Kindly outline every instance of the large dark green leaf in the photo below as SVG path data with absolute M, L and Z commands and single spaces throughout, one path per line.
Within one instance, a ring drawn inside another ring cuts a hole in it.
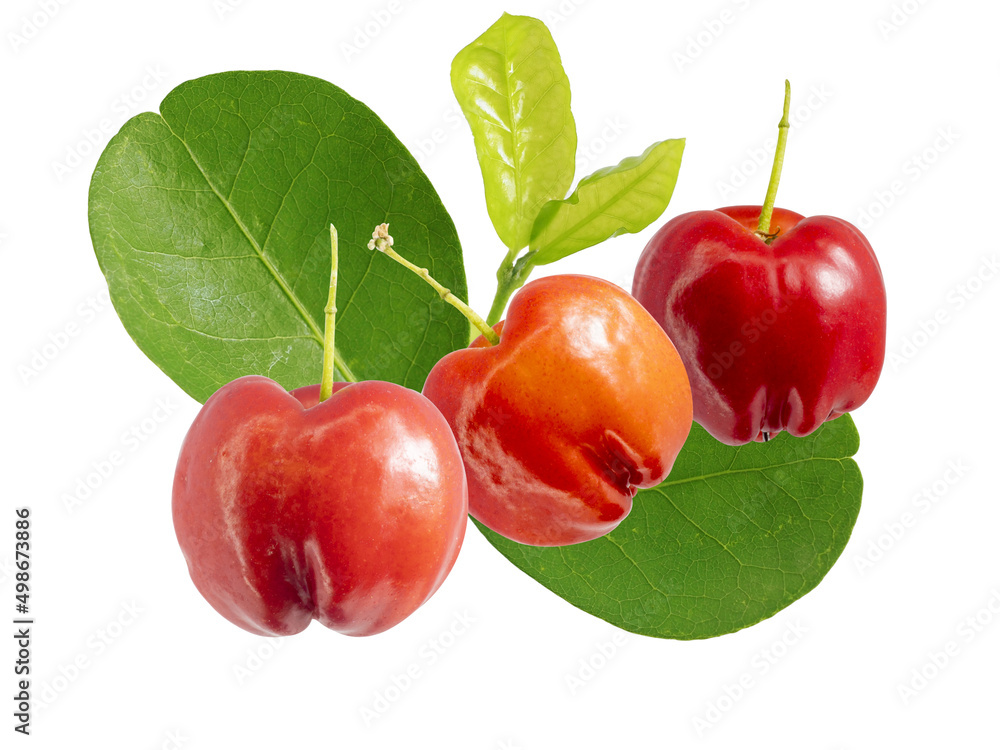
M 366 246 L 375 225 L 388 220 L 398 249 L 463 298 L 467 294 L 461 251 L 454 226 L 429 181 L 406 149 L 371 109 L 328 82 L 291 72 L 225 72 L 186 82 L 167 95 L 158 114 L 146 113 L 133 117 L 109 143 L 97 165 L 90 188 L 90 226 L 94 247 L 118 314 L 138 346 L 189 394 L 202 401 L 227 381 L 249 373 L 271 376 L 288 389 L 320 381 L 323 311 L 328 292 L 330 266 L 329 223 L 337 225 L 340 238 L 336 365 L 342 378 L 389 380 L 419 389 L 429 369 L 444 354 L 468 343 L 468 323 L 418 277 Z
M 862 477 L 852 457 L 858 447 L 858 434 L 849 416 L 843 415 L 804 439 L 780 435 L 769 443 L 732 448 L 717 442 L 696 424 L 669 477 L 657 488 L 638 492 L 631 514 L 609 535 L 587 543 L 552 549 L 519 545 L 479 526 L 493 545 L 529 575 L 576 606 L 626 630 L 650 636 L 680 639 L 706 638 L 733 632 L 768 618 L 814 588 L 834 564 L 847 543 L 861 505 Z
M 504 14 L 494 25 L 456 55 L 451 68 L 452 89 L 471 127 L 484 183 L 487 208 L 497 233 L 508 249 L 519 250 L 528 244 L 533 224 L 545 201 L 565 197 L 574 176 L 577 139 L 575 124 L 570 107 L 570 87 L 558 50 L 545 24 L 535 18 Z

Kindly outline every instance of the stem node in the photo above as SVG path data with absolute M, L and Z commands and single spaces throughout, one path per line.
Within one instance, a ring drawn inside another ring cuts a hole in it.
M 331 249 L 331 269 L 330 286 L 328 300 L 324 309 L 325 317 L 323 364 L 322 377 L 320 387 L 319 402 L 326 401 L 332 394 L 332 388 L 334 380 L 335 338 L 336 298 L 338 275 L 338 234 L 335 227 L 331 222 L 330 227 Z

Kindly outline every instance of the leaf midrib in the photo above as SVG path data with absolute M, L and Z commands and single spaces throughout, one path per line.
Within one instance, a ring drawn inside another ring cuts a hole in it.
M 542 248 L 531 248 L 542 252 L 549 248 L 556 247 L 574 234 L 579 229 L 603 216 L 608 208 L 626 199 L 638 184 L 644 181 L 664 160 L 668 159 L 669 155 L 664 155 L 637 177 L 631 181 L 611 199 L 603 203 L 599 203 L 596 211 L 591 213 L 587 216 L 557 235 L 555 239 L 549 242 Z M 558 202 L 566 206 L 579 205 L 579 198 L 574 203 L 573 196 Z M 581 188 L 589 187 L 586 185 L 579 185 L 575 194 L 579 196 Z M 642 164 L 636 166 L 636 172 L 640 169 Z M 628 172 L 619 174 L 623 177 Z M 551 222 L 547 225 L 551 227 Z
M 672 481 L 668 480 L 646 491 L 654 491 L 666 487 L 670 487 L 688 483 L 707 480 L 720 476 L 764 471 L 804 463 L 809 463 L 815 461 L 828 461 L 838 463 L 853 461 L 853 456 L 833 457 L 814 456 L 787 462 L 772 464 L 760 467 L 750 467 L 742 469 L 731 469 Z
M 767 466 L 717 472 L 675 481 L 661 483 L 656 489 L 666 486 L 675 486 L 690 482 L 705 480 L 720 476 L 759 471 L 815 461 L 832 461 L 838 463 L 853 460 L 851 456 L 836 458 L 816 456 Z M 742 560 L 720 540 L 708 533 L 686 514 L 664 492 L 664 497 L 678 513 L 702 535 L 716 544 L 723 550 L 741 567 L 769 570 L 784 573 L 783 569 L 751 564 Z M 628 553 L 625 547 L 610 534 L 603 539 L 613 544 L 643 577 L 651 590 L 660 593 L 669 601 L 672 595 L 650 580 L 643 569 Z M 793 590 L 783 585 L 783 598 L 787 601 L 789 597 L 795 597 L 799 589 Z M 565 565 L 572 566 L 560 547 L 559 553 Z M 591 588 L 598 594 L 597 589 Z M 582 581 L 587 579 L 579 577 Z
M 161 113 L 160 118 L 170 132 L 182 145 L 208 186 L 230 215 L 260 260 L 311 331 L 312 337 L 322 349 L 324 342 L 323 332 L 316 321 L 281 275 L 264 254 L 262 249 L 251 235 L 247 227 L 228 200 L 216 187 L 185 140 L 174 130 L 168 121 Z M 357 382 L 357 378 L 343 359 L 338 349 L 334 348 L 334 362 L 344 379 L 351 382 Z
M 522 174 L 522 168 L 519 157 L 517 126 L 514 117 L 513 104 L 511 100 L 511 77 L 515 72 L 515 68 L 511 59 L 510 73 L 508 75 L 509 45 L 507 35 L 507 23 L 505 19 L 502 30 L 504 47 L 502 58 L 502 63 L 504 67 L 505 93 L 504 98 L 507 106 L 512 144 L 511 154 L 515 176 L 514 180 L 516 196 L 515 212 L 516 216 L 516 232 L 520 233 L 523 220 Z

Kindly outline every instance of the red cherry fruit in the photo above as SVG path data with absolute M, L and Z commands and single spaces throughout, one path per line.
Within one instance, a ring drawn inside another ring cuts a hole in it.
M 674 347 L 653 318 L 626 292 L 606 281 L 585 276 L 563 275 L 543 278 L 527 284 L 513 297 L 506 320 L 495 326 L 501 342 L 490 347 L 482 336 L 468 348 L 446 355 L 429 373 L 423 391 L 439 408 L 453 428 L 464 459 L 469 485 L 470 514 L 493 530 L 520 543 L 549 546 L 582 542 L 607 534 L 629 513 L 636 489 L 654 486 L 666 477 L 691 428 L 691 396 L 684 367 Z
M 633 294 L 662 326 L 676 346 L 686 366 L 694 398 L 694 419 L 721 442 L 736 446 L 786 430 L 797 437 L 809 434 L 826 421 L 861 406 L 873 391 L 883 366 L 886 330 L 886 294 L 879 263 L 863 234 L 848 222 L 829 216 L 804 217 L 788 210 L 775 209 L 769 226 L 773 238 L 769 244 L 756 233 L 761 206 L 739 206 L 683 214 L 669 221 L 649 241 L 635 271 Z
M 347 635 L 371 635 L 385 630 L 405 619 L 434 593 L 451 570 L 463 540 L 467 519 L 467 489 L 460 455 L 448 425 L 428 399 L 401 386 L 375 381 L 335 385 L 333 396 L 319 404 L 319 385 L 288 392 L 272 380 L 249 375 L 225 385 L 208 400 L 193 423 L 182 446 L 173 488 L 173 516 L 177 536 L 196 587 L 219 613 L 242 628 L 261 635 L 289 635 L 303 630 L 312 619 Z

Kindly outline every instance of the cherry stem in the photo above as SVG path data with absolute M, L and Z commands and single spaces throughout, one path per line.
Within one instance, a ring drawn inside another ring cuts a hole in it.
M 491 309 L 487 318 L 487 323 L 492 326 L 499 322 L 512 294 L 522 287 L 533 269 L 532 257 L 534 253 L 530 252 L 518 259 L 518 250 L 512 249 L 505 258 L 497 272 L 498 288 Z
M 499 344 L 499 336 L 475 311 L 432 277 L 426 268 L 419 267 L 399 255 L 393 248 L 393 239 L 388 233 L 388 224 L 383 223 L 376 228 L 368 245 L 369 249 L 381 252 L 410 270 L 419 276 L 435 290 L 443 300 L 460 311 L 472 325 L 476 327 L 491 345 Z
M 319 398 L 320 403 L 331 397 L 334 378 L 335 341 L 336 296 L 338 275 L 338 232 L 332 223 L 330 227 L 331 247 L 331 271 L 328 301 L 324 309 L 325 318 L 323 366 Z
M 786 78 L 782 119 L 778 123 L 778 139 L 768 188 L 760 216 L 756 234 L 769 243 L 774 238 L 770 230 L 770 224 L 783 165 L 784 154 L 789 130 L 790 84 Z

